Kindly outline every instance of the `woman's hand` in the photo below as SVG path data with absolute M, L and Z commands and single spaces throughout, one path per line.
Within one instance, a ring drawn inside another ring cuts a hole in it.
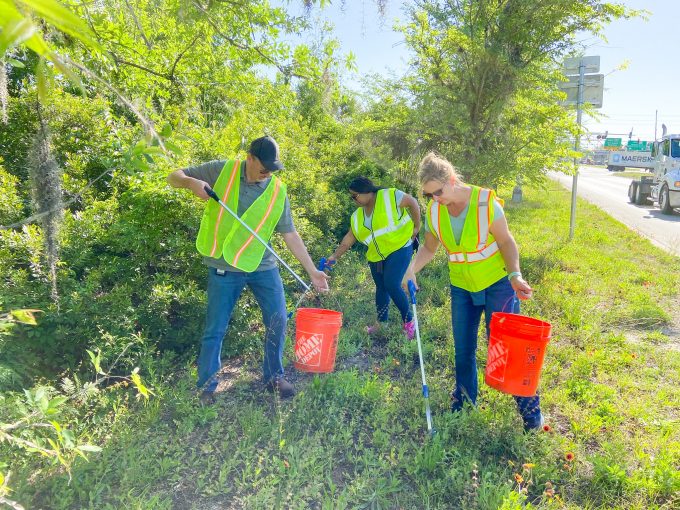
M 521 300 L 527 300 L 531 298 L 533 294 L 533 290 L 525 280 L 520 276 L 514 276 L 510 281 L 511 285 L 517 296 Z
M 324 268 L 325 269 L 332 269 L 331 265 L 332 266 L 337 263 L 337 258 L 334 254 L 326 258 L 326 262 Z
M 402 286 L 407 296 L 410 296 L 410 292 L 408 288 L 408 280 L 412 280 L 417 290 L 419 290 L 419 286 L 418 286 L 415 274 L 413 270 L 412 266 L 409 266 L 402 280 Z

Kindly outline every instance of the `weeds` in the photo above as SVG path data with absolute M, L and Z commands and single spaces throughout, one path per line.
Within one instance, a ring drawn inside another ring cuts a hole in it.
M 568 228 L 568 197 L 562 191 L 525 192 L 528 204 L 507 207 L 510 224 L 521 247 L 524 269 L 537 297 L 524 305 L 524 313 L 550 321 L 555 329 L 547 352 L 541 385 L 542 406 L 548 420 L 543 432 L 524 435 L 512 398 L 484 386 L 481 371 L 479 406 L 451 414 L 449 394 L 454 382 L 449 301 L 444 258 L 420 279 L 419 316 L 435 426 L 440 433 L 428 440 L 423 416 L 420 375 L 414 362 L 415 344 L 405 340 L 395 313 L 381 337 L 367 337 L 363 329 L 375 319 L 371 285 L 356 287 L 357 278 L 366 282 L 368 271 L 354 254 L 347 254 L 347 263 L 334 271 L 334 305 L 345 314 L 335 373 L 298 376 L 298 395 L 291 401 L 280 401 L 261 393 L 249 374 L 258 371 L 259 353 L 242 355 L 241 374 L 220 396 L 214 408 L 197 405 L 191 374 L 168 367 L 151 373 L 156 396 L 135 415 L 125 415 L 99 455 L 74 466 L 71 487 L 57 470 L 35 486 L 25 472 L 12 474 L 16 498 L 37 507 L 66 508 L 437 508 L 494 509 L 673 508 L 680 490 L 679 460 L 680 356 L 668 334 L 670 303 L 677 298 L 678 277 L 671 269 L 676 262 L 586 204 L 580 204 L 575 242 L 564 243 Z M 480 366 L 485 365 L 484 332 L 480 331 Z

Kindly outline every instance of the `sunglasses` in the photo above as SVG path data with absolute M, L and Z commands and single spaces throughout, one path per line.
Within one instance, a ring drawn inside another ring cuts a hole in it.
M 437 197 L 441 196 L 443 192 L 446 185 L 445 183 L 440 189 L 435 191 L 431 193 L 424 193 L 423 191 L 423 197 L 429 200 L 436 196 Z
M 352 200 L 356 201 L 359 194 L 357 193 L 350 193 L 350 196 Z

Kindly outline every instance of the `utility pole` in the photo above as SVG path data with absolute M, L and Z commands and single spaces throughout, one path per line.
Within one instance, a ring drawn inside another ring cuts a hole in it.
M 577 126 L 578 124 L 577 134 L 575 138 L 574 147 L 575 152 L 578 152 L 580 144 L 582 116 L 583 96 L 585 70 L 586 64 L 582 59 L 579 63 L 579 76 L 577 98 Z M 577 158 L 574 158 L 575 171 L 573 176 L 571 209 L 569 239 L 572 240 L 574 236 L 575 224 L 576 204 L 578 177 L 579 170 Z

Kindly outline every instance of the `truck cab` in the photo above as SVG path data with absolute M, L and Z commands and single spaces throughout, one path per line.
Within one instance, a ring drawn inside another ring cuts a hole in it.
M 665 214 L 672 214 L 674 208 L 680 208 L 680 134 L 669 134 L 663 136 L 661 140 L 655 142 L 652 149 L 652 156 L 654 160 L 653 173 L 654 171 L 654 182 L 650 189 L 650 199 L 655 202 L 658 202 L 661 210 Z

